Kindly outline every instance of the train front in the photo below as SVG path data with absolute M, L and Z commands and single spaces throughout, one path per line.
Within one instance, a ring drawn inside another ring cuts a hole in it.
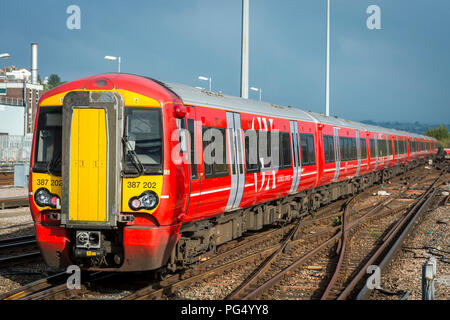
M 177 127 L 174 110 L 182 110 L 179 99 L 161 84 L 143 77 L 123 74 L 106 74 L 86 78 L 65 84 L 47 92 L 41 97 L 36 121 L 30 166 L 30 206 L 35 225 L 37 241 L 45 261 L 49 266 L 61 269 L 74 264 L 87 270 L 129 271 L 158 269 L 166 263 L 179 236 L 180 221 L 176 218 L 183 212 L 184 173 L 182 167 L 173 166 L 171 159 L 172 139 L 163 133 L 176 131 Z

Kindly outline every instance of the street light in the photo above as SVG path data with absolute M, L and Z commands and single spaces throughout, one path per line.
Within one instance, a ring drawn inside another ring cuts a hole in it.
M 326 110 L 325 115 L 329 117 L 330 99 L 330 0 L 327 0 L 327 24 L 326 55 Z
M 249 0 L 242 0 L 242 22 L 241 45 L 241 98 L 248 99 L 249 91 L 249 17 L 250 5 Z
M 6 59 L 10 57 L 10 54 L 8 53 L 2 53 L 1 55 L 0 53 L 0 58 L 2 59 Z M 6 78 L 6 74 L 5 76 L 2 76 L 3 79 L 3 77 Z
M 262 89 L 260 88 L 251 87 L 250 89 L 253 91 L 259 92 L 259 101 L 261 101 L 262 95 Z
M 211 77 L 199 76 L 198 79 L 204 81 L 209 81 L 209 90 L 211 93 L 212 87 L 212 79 Z
M 118 71 L 120 74 L 120 67 L 121 61 L 121 57 L 109 56 L 105 56 L 104 59 L 109 61 L 113 61 L 118 60 Z

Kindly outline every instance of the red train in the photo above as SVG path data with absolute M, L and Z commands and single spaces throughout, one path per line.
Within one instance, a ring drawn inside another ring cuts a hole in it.
M 89 270 L 130 271 L 166 268 L 172 271 L 197 261 L 215 250 L 216 246 L 241 236 L 246 231 L 260 229 L 267 225 L 287 222 L 341 197 L 359 192 L 371 185 L 405 171 L 436 154 L 438 145 L 434 138 L 372 126 L 287 107 L 214 93 L 184 85 L 163 82 L 136 75 L 111 73 L 88 77 L 64 84 L 41 95 L 36 119 L 30 170 L 30 205 L 40 249 L 47 264 L 58 269 L 74 264 Z

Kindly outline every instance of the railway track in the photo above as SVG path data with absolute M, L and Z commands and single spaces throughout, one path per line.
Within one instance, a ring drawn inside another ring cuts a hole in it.
M 425 203 L 430 195 L 436 193 L 436 185 L 440 178 L 438 177 L 425 193 L 415 200 L 413 206 L 400 206 L 393 210 L 379 210 L 382 208 L 375 208 L 366 213 L 355 221 L 351 222 L 347 220 L 349 207 L 345 211 L 339 233 L 307 253 L 265 283 L 261 284 L 251 292 L 237 298 L 244 299 L 254 299 L 260 296 L 267 298 L 298 299 L 304 297 L 316 299 L 345 299 L 350 297 L 353 290 L 359 285 L 365 276 L 368 267 L 377 261 L 386 248 L 390 246 L 395 239 L 401 239 L 398 234 L 411 219 L 411 217 L 416 216 L 419 208 Z M 312 260 L 313 257 L 315 262 L 312 269 L 324 270 L 317 277 L 319 281 L 314 281 L 304 273 L 290 278 L 289 274 Z M 372 241 L 374 246 L 368 245 L 367 236 L 371 237 L 371 232 L 367 232 L 368 226 L 381 234 Z M 386 208 L 389 204 L 390 198 L 377 206 Z M 279 283 L 283 283 L 270 293 L 267 293 L 269 288 Z M 358 246 L 351 241 L 364 243 Z M 392 222 L 393 216 L 397 216 L 397 220 Z M 299 278 L 307 279 L 307 281 L 299 281 Z M 330 249 L 333 242 L 337 245 Z M 334 252 L 339 252 L 336 259 Z M 285 292 L 278 295 L 274 292 Z M 388 219 L 382 223 L 375 223 Z M 409 208 L 404 214 L 404 209 Z M 353 227 L 357 231 L 351 231 Z M 367 221 L 372 222 L 367 225 Z
M 305 241 L 315 241 L 317 243 L 326 238 L 332 236 L 330 240 L 319 246 L 319 250 L 328 245 L 337 238 L 339 234 L 333 236 L 337 228 L 327 228 L 321 232 L 306 235 L 309 227 L 316 226 L 334 217 L 340 217 L 343 213 L 342 206 L 347 202 L 342 200 L 322 209 L 313 217 L 310 216 L 300 221 L 295 227 L 291 225 L 289 231 L 284 233 L 283 238 L 276 243 L 260 249 L 259 251 L 243 256 L 244 253 L 240 254 L 238 259 L 213 267 L 215 261 L 226 260 L 221 254 L 204 263 L 197 266 L 191 270 L 185 272 L 180 275 L 174 275 L 161 282 L 154 283 L 127 296 L 123 299 L 129 300 L 152 299 L 158 299 L 172 296 L 178 290 L 191 284 L 200 282 L 228 271 L 234 268 L 251 265 L 258 261 L 257 267 L 252 273 L 252 277 L 257 279 L 269 269 L 275 259 L 285 251 L 289 252 L 291 248 Z M 246 298 L 244 292 L 254 289 L 254 280 L 247 279 L 243 283 L 240 288 L 226 298 Z M 362 197 L 373 192 L 378 186 L 370 188 L 367 192 L 356 197 Z M 413 179 L 410 183 L 410 186 L 417 184 L 421 177 Z M 258 241 L 262 241 L 267 236 L 261 234 Z M 360 209 L 368 210 L 373 207 L 370 205 Z M 306 259 L 314 254 L 313 251 L 303 259 Z M 229 255 L 232 251 L 224 253 L 224 255 Z M 248 298 L 254 298 L 250 294 Z M 237 247 L 231 250 L 237 250 Z
M 14 185 L 14 172 L 7 172 L 3 171 L 1 172 L 0 173 L 0 186 L 3 186 Z
M 34 258 L 40 257 L 40 252 L 37 246 L 35 236 L 21 236 L 23 237 L 18 237 L 0 240 L 0 266 L 19 263 L 25 260 L 36 259 Z
M 401 224 L 400 223 L 395 227 L 402 228 L 400 235 L 394 239 L 391 239 L 393 232 L 389 233 L 383 240 L 393 243 L 390 247 L 388 252 L 382 256 L 382 258 L 378 265 L 382 274 L 386 268 L 407 239 L 413 226 L 420 217 L 426 211 L 430 204 L 436 197 L 438 188 L 430 188 L 422 198 L 415 206 L 415 212 L 409 220 Z M 364 300 L 368 298 L 373 290 L 364 285 L 356 297 L 357 300 Z M 380 248 L 377 252 L 375 252 L 370 262 L 380 260 L 381 252 L 386 249 L 386 245 L 384 248 Z M 365 274 L 357 274 L 356 279 L 365 277 Z M 406 298 L 406 294 L 405 296 L 402 299 Z
M 29 206 L 29 201 L 28 197 L 19 196 L 16 196 L 12 197 L 0 198 L 0 209 L 3 210 L 9 208 L 25 207 Z
M 121 274 L 103 272 L 97 271 L 99 272 L 84 272 L 81 274 L 80 289 L 70 289 L 67 283 L 69 274 L 65 272 L 60 272 L 38 280 L 4 294 L 0 296 L 0 300 L 46 300 L 69 299 L 76 295 L 80 296 L 85 292 L 89 292 L 88 287 L 97 281 L 114 276 L 117 277 Z
M 351 272 L 350 268 L 361 267 L 361 263 L 352 263 L 349 258 L 349 249 L 355 244 L 350 242 L 355 234 L 360 235 L 367 229 L 363 222 L 370 221 L 372 228 L 376 227 L 375 223 L 393 215 L 405 217 L 409 214 L 403 212 L 408 208 L 415 209 L 426 194 L 422 184 L 429 175 L 429 171 L 418 172 L 414 171 L 392 179 L 392 185 L 385 184 L 393 190 L 392 195 L 375 204 L 359 205 L 360 201 L 370 196 L 380 186 L 375 186 L 356 196 L 346 200 L 339 200 L 321 209 L 313 215 L 305 216 L 298 222 L 274 228 L 219 246 L 216 254 L 205 255 L 203 261 L 188 269 L 167 276 L 162 280 L 142 280 L 142 273 L 121 279 L 115 274 L 98 273 L 84 281 L 81 290 L 68 290 L 64 282 L 20 296 L 21 299 L 79 299 L 86 295 L 95 298 L 98 294 L 96 288 L 98 283 L 113 276 L 115 284 L 119 285 L 121 281 L 130 283 L 136 281 L 134 292 L 121 299 L 128 300 L 159 299 L 172 299 L 178 292 L 195 284 L 206 283 L 209 279 L 241 270 L 247 269 L 246 273 L 242 270 L 243 278 L 225 298 L 230 299 L 272 299 L 275 291 L 283 293 L 296 287 L 297 291 L 308 292 L 304 295 L 280 295 L 275 298 L 316 298 L 333 299 L 338 298 L 347 287 L 353 285 L 352 291 L 356 289 L 362 278 L 354 283 L 346 275 L 343 279 L 342 273 L 356 275 L 351 279 L 356 279 L 358 275 L 356 271 Z M 317 277 L 317 284 L 291 284 L 289 278 L 300 272 L 316 270 L 323 273 L 322 277 Z M 391 224 L 391 230 L 401 229 L 399 220 Z M 397 234 L 392 230 L 383 234 L 383 239 Z M 339 222 L 330 226 L 330 221 Z M 284 263 L 279 263 L 280 258 L 284 259 Z
M 250 275 L 256 279 L 255 281 L 246 279 L 240 287 L 226 297 L 230 299 L 236 298 L 241 299 L 255 299 L 265 292 L 279 281 L 283 280 L 284 276 L 295 271 L 299 267 L 314 257 L 323 250 L 338 242 L 342 233 L 339 231 L 335 236 L 331 230 L 325 230 L 308 236 L 302 239 L 296 239 L 298 234 L 287 238 L 288 240 L 280 245 L 269 248 L 269 252 L 265 252 L 264 261 L 262 256 L 253 256 L 258 259 L 263 260 L 255 270 Z M 289 266 L 281 273 L 277 274 L 270 280 L 262 283 L 258 276 L 265 273 L 273 263 L 269 262 L 269 256 L 276 258 L 281 252 L 286 251 L 288 257 L 292 260 L 293 253 L 291 249 L 300 243 L 302 243 L 303 255 Z M 199 281 L 209 276 L 205 274 L 194 279 L 173 285 L 164 289 L 155 290 L 146 295 L 131 296 L 126 298 L 132 299 L 159 298 L 163 297 L 163 290 L 166 290 L 166 295 L 174 291 L 174 287 L 185 286 L 190 283 Z M 381 208 L 388 206 L 393 200 L 393 196 L 384 200 L 379 204 L 371 208 L 360 208 L 363 218 L 373 215 L 377 215 Z M 401 202 L 396 208 L 386 208 L 385 215 L 391 214 L 396 211 L 400 212 L 410 205 L 411 201 L 405 204 Z M 407 187 L 397 193 L 399 196 L 406 189 L 410 189 L 417 185 L 419 181 L 423 180 L 425 174 L 410 181 Z M 251 263 L 251 257 L 248 261 L 245 257 L 238 260 L 242 265 Z M 236 267 L 236 263 L 224 266 L 223 269 L 228 270 L 231 268 Z M 306 247 L 311 247 L 311 243 L 315 245 L 314 249 L 306 250 Z M 338 216 L 345 214 L 342 210 L 334 215 Z M 214 270 L 210 270 L 209 277 L 215 274 Z M 324 241 L 322 240 L 330 236 L 332 237 Z M 224 270 L 216 270 L 219 273 Z M 352 221 L 351 226 L 356 224 Z M 310 243 L 305 245 L 305 241 Z M 327 220 L 318 218 L 318 220 Z M 358 223 L 362 222 L 361 218 Z

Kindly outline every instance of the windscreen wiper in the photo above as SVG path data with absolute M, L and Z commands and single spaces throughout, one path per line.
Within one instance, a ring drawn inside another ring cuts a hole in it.
M 57 156 L 52 158 L 52 159 L 47 165 L 47 172 L 51 174 L 52 175 L 56 175 L 57 172 L 55 171 L 58 164 L 58 163 L 61 164 L 61 152 L 59 152 Z M 60 172 L 60 171 L 61 170 L 57 171 Z
M 131 146 L 130 144 L 127 136 L 123 136 L 122 140 L 125 145 L 126 151 L 127 156 L 130 158 L 131 162 L 136 169 L 138 173 L 138 176 L 141 176 L 144 172 L 145 169 L 142 163 L 139 159 L 135 151 Z

